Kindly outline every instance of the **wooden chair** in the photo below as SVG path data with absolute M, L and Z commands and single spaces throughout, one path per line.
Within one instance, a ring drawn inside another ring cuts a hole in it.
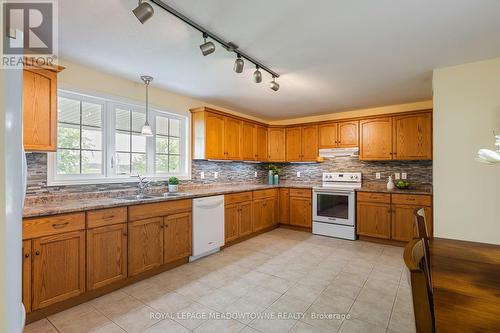
M 419 208 L 414 210 L 414 218 L 415 226 L 417 233 L 417 238 L 423 240 L 425 254 L 427 266 L 426 268 L 426 272 L 428 275 L 429 287 L 432 293 L 432 279 L 431 268 L 430 245 L 430 239 L 427 227 L 425 212 L 425 208 Z
M 409 272 L 409 276 L 412 293 L 415 320 L 417 333 L 431 333 L 435 332 L 435 324 L 432 293 L 428 279 L 428 275 L 426 271 L 427 264 L 423 239 L 412 239 L 406 246 L 404 252 L 404 260 Z

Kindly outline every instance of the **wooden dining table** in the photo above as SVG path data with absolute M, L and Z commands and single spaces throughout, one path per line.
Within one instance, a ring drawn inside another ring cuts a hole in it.
M 434 295 L 434 306 L 437 332 L 500 332 L 500 246 L 487 244 L 435 238 L 430 243 L 431 259 L 432 283 Z

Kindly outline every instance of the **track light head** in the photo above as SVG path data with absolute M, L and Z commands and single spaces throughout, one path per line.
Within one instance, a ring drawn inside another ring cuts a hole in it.
M 256 70 L 253 75 L 254 81 L 256 83 L 261 83 L 262 81 L 262 74 L 259 69 L 259 66 L 256 66 Z
M 274 91 L 278 91 L 280 87 L 280 85 L 274 80 L 276 79 L 273 75 L 273 78 L 271 82 L 270 83 L 270 89 L 272 89 Z
M 235 61 L 234 68 L 233 68 L 236 73 L 242 73 L 243 71 L 244 66 L 244 62 L 239 53 Z
M 154 10 L 152 6 L 148 3 L 143 0 L 139 0 L 139 4 L 133 11 L 134 14 L 141 23 L 143 24 L 153 16 L 154 12 Z
M 205 56 L 212 54 L 215 50 L 215 44 L 212 42 L 211 41 L 207 42 L 208 35 L 205 33 L 203 34 L 204 42 L 204 43 L 200 45 L 200 49 L 204 57 Z

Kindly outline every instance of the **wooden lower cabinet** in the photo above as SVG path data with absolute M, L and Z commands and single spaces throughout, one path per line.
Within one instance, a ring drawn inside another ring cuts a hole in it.
M 79 295 L 85 292 L 85 231 L 78 231 L 37 238 L 32 241 L 32 252 L 34 256 L 32 263 L 32 309 L 36 310 L 50 305 Z
M 311 197 L 300 197 L 290 196 L 289 204 L 290 206 L 290 214 L 289 216 L 290 224 L 294 226 L 304 227 L 311 228 L 312 226 L 312 216 Z
M 414 222 L 414 213 L 415 209 L 423 208 L 421 206 L 401 205 L 392 204 L 392 239 L 407 242 L 414 238 L 417 234 Z M 426 218 L 428 232 L 432 235 L 432 211 L 431 207 L 424 207 Z
M 289 224 L 290 222 L 290 202 L 289 189 L 285 188 L 281 188 L 279 192 L 279 223 L 284 224 Z
M 163 217 L 156 217 L 127 223 L 128 225 L 128 272 L 130 277 L 159 266 L 163 264 L 163 234 L 164 224 Z
M 274 225 L 277 221 L 276 216 L 276 207 L 277 202 L 276 198 L 265 198 L 263 199 L 255 200 L 253 204 L 254 208 L 254 219 L 253 230 L 254 232 L 259 231 Z
M 32 240 L 24 240 L 22 243 L 22 253 L 23 257 L 22 262 L 22 301 L 24 305 L 26 312 L 31 312 L 31 280 L 32 274 L 31 270 L 32 266 Z
M 252 202 L 244 202 L 246 203 L 241 203 L 238 205 L 239 209 L 238 224 L 238 236 L 241 237 L 248 235 L 252 233 L 253 221 L 253 208 L 252 210 L 253 205 Z
M 87 231 L 87 290 L 93 290 L 123 279 L 127 278 L 127 223 L 112 225 L 89 229 Z
M 357 231 L 358 235 L 380 238 L 387 239 L 391 239 L 391 208 L 390 203 L 362 202 L 357 202 Z
M 232 204 L 230 205 L 225 205 L 225 213 L 224 220 L 225 226 L 224 230 L 225 234 L 225 243 L 235 240 L 239 237 L 239 231 L 238 229 L 239 225 L 238 221 L 239 215 L 239 208 L 238 204 Z
M 189 211 L 184 213 L 181 213 L 164 217 L 164 246 L 163 263 L 167 263 L 190 256 L 192 253 L 192 226 L 191 219 L 192 215 Z

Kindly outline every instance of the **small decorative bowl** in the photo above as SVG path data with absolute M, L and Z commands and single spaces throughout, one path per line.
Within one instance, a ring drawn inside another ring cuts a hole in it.
M 407 189 L 409 188 L 411 184 L 407 182 L 403 184 L 399 183 L 396 183 L 395 186 L 399 189 Z

